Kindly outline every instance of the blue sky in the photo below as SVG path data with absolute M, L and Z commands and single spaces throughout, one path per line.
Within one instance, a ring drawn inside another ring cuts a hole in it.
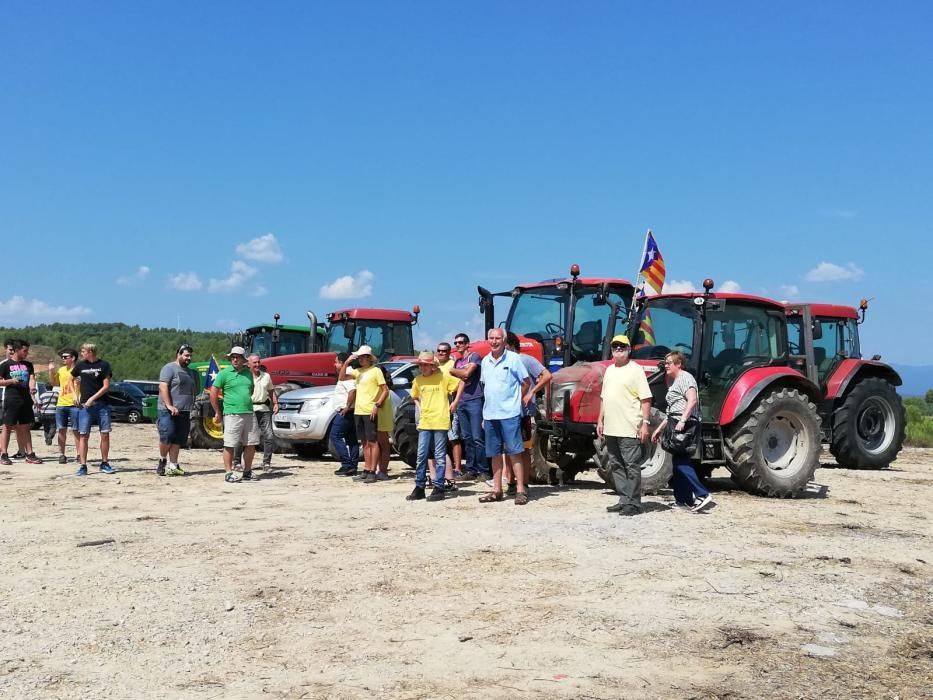
M 108 321 L 226 331 L 281 314 L 285 322 L 304 323 L 306 308 L 321 313 L 346 306 L 423 307 L 418 339 L 425 346 L 460 329 L 479 330 L 475 285 L 496 290 L 563 274 L 574 261 L 590 276 L 634 276 L 646 229 L 654 230 L 674 288 L 710 277 L 744 291 L 781 298 L 849 303 L 874 298 L 862 335 L 864 351 L 911 364 L 933 363 L 931 222 L 933 218 L 933 3 L 791 3 L 268 3 L 5 3 L 0 30 L 0 228 L 7 241 L 0 323 L 18 325 L 49 321 Z

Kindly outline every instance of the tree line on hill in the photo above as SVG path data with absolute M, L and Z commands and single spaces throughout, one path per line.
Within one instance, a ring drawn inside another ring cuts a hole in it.
M 115 379 L 158 379 L 159 371 L 164 364 L 175 359 L 178 347 L 185 342 L 194 347 L 194 361 L 209 360 L 212 354 L 219 359 L 230 350 L 230 336 L 220 332 L 205 332 L 167 328 L 144 328 L 118 323 L 86 323 L 72 324 L 56 323 L 18 328 L 0 327 L 0 338 L 22 338 L 31 344 L 30 360 L 34 362 L 39 373 L 43 371 L 50 358 L 61 364 L 56 354 L 64 348 L 80 349 L 81 344 L 90 342 L 97 345 L 99 357 L 111 363 Z
M 904 400 L 907 418 L 906 434 L 906 444 L 917 447 L 933 447 L 933 389 L 929 389 L 923 397 L 909 397 Z

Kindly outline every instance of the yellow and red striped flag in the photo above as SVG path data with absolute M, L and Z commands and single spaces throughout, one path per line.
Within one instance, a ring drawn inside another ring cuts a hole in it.
M 640 271 L 646 283 L 650 285 L 659 295 L 662 291 L 665 277 L 665 267 L 664 260 L 657 245 L 652 233 L 649 231 L 647 236 L 644 255 L 641 266 Z

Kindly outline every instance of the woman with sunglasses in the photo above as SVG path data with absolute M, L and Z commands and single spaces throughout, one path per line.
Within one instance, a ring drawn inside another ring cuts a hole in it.
M 685 357 L 683 353 L 675 351 L 667 355 L 664 362 L 668 387 L 666 398 L 668 408 L 666 418 L 657 428 L 652 435 L 652 441 L 657 443 L 669 421 L 676 421 L 674 430 L 681 432 L 685 430 L 689 421 L 699 421 L 698 386 L 694 377 L 684 369 Z M 712 497 L 697 475 L 689 454 L 672 454 L 673 472 L 672 483 L 676 504 L 695 513 L 699 512 L 713 504 Z

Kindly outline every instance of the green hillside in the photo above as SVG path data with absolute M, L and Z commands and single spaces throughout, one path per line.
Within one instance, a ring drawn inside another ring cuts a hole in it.
M 21 338 L 31 343 L 30 358 L 41 372 L 52 355 L 65 347 L 79 348 L 85 342 L 96 343 L 100 357 L 111 363 L 115 379 L 157 379 L 160 368 L 167 362 L 174 360 L 178 346 L 186 342 L 194 346 L 194 360 L 207 360 L 213 353 L 218 359 L 229 351 L 230 341 L 228 334 L 216 332 L 199 332 L 166 328 L 142 328 L 121 323 L 73 324 L 57 323 L 19 328 L 0 327 L 0 338 Z

